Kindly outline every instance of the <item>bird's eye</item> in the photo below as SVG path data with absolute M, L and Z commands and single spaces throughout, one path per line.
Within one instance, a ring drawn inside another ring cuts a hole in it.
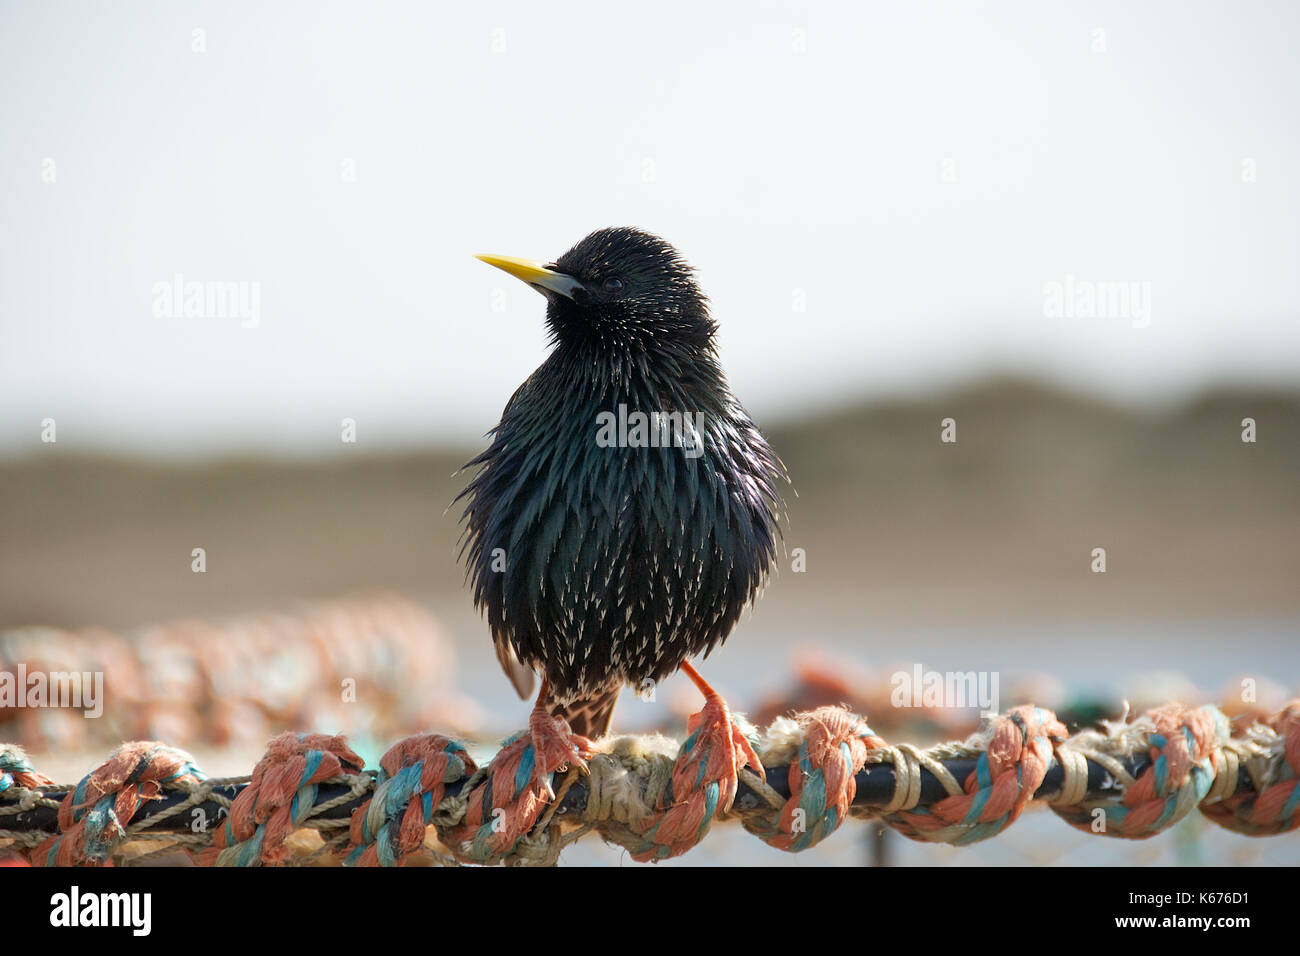
M 613 276 L 605 278 L 602 284 L 602 288 L 606 291 L 614 292 L 621 291 L 625 285 L 619 277 Z

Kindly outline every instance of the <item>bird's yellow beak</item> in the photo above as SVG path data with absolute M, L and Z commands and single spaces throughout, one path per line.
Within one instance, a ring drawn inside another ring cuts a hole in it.
M 516 257 L 493 255 L 478 255 L 477 258 L 512 275 L 543 293 L 549 291 L 571 298 L 576 289 L 582 288 L 582 283 L 573 277 L 550 268 L 540 262 Z

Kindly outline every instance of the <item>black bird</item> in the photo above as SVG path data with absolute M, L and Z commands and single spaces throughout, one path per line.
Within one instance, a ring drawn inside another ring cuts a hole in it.
M 522 697 L 530 695 L 535 670 L 544 677 L 538 707 L 567 720 L 573 732 L 587 738 L 605 735 L 620 688 L 660 682 L 691 658 L 724 642 L 746 605 L 756 598 L 776 557 L 784 467 L 729 387 L 716 353 L 714 321 L 691 268 L 669 243 L 637 229 L 622 227 L 595 231 L 551 264 L 497 256 L 478 257 L 522 280 L 545 296 L 552 352 L 509 401 L 485 451 L 466 465 L 481 467 L 456 500 L 466 499 L 462 553 L 477 609 L 485 609 L 500 662 Z M 638 412 L 650 423 L 638 431 Z

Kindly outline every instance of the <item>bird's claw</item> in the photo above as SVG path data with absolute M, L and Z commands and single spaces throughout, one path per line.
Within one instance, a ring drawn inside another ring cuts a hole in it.
M 724 780 L 724 789 L 734 793 L 736 779 L 740 769 L 747 766 L 761 775 L 764 771 L 760 759 L 749 741 L 735 722 L 724 700 L 718 695 L 707 700 L 699 712 L 691 716 L 687 729 L 695 740 L 697 752 L 708 754 L 705 772 L 707 777 Z
M 678 772 L 690 765 L 692 773 L 702 773 L 704 779 L 717 780 L 721 787 L 720 807 L 729 809 L 737 788 L 739 771 L 746 765 L 762 777 L 764 771 L 761 761 L 751 744 L 734 720 L 724 699 L 702 679 L 688 662 L 682 668 L 696 684 L 705 698 L 704 706 L 688 720 L 688 730 L 693 746 Z
M 594 753 L 594 743 L 587 738 L 571 732 L 567 722 L 562 718 L 553 716 L 545 708 L 537 707 L 530 717 L 530 732 L 534 753 L 533 780 L 548 803 L 556 798 L 551 784 L 551 775 L 575 767 L 584 772 L 588 771 L 586 759 Z

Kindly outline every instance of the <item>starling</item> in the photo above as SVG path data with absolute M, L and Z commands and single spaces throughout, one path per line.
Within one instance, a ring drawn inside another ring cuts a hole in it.
M 776 557 L 782 464 L 729 387 L 716 352 L 714 321 L 691 268 L 668 242 L 632 227 L 598 229 L 551 264 L 500 256 L 478 257 L 527 283 L 546 298 L 551 354 L 510 399 L 485 451 L 465 466 L 479 469 L 457 500 L 466 499 L 462 552 L 478 610 L 485 610 L 499 660 L 522 698 L 531 694 L 534 671 L 544 678 L 537 705 L 585 738 L 604 736 L 622 686 L 652 687 L 683 666 L 706 694 L 711 693 L 686 661 L 726 640 L 744 608 L 758 596 Z

